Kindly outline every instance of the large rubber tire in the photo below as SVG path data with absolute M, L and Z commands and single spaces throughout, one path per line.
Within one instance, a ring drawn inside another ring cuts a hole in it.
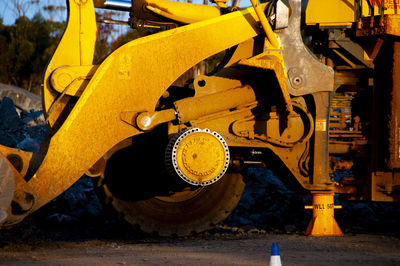
M 186 183 L 178 177 L 170 176 L 165 169 L 164 158 L 165 149 L 168 143 L 168 139 L 164 129 L 160 128 L 160 130 L 136 136 L 129 147 L 124 148 L 112 154 L 108 159 L 105 172 L 98 182 L 98 188 L 102 199 L 115 210 L 128 222 L 147 233 L 163 236 L 184 236 L 214 228 L 217 224 L 224 220 L 236 206 L 239 201 L 245 186 L 242 175 L 237 173 L 227 173 L 217 182 L 211 185 L 203 187 L 195 187 Z
M 126 201 L 118 199 L 108 190 L 107 185 L 103 185 L 103 189 L 106 201 L 128 222 L 143 231 L 154 235 L 165 236 L 186 236 L 195 233 L 199 233 L 213 228 L 225 219 L 237 205 L 244 190 L 244 184 L 242 175 L 235 173 L 228 173 L 220 180 L 212 185 L 200 188 L 183 197 L 185 200 L 175 200 L 174 196 L 166 197 L 154 197 L 149 199 L 136 201 Z

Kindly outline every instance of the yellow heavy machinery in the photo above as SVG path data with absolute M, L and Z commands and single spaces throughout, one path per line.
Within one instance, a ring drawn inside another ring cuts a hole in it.
M 272 0 L 262 4 L 251 0 L 252 7 L 241 9 L 235 4 L 227 6 L 225 0 L 215 0 L 216 6 L 210 6 L 162 0 L 68 0 L 68 26 L 45 72 L 42 93 L 45 116 L 52 135 L 38 155 L 0 146 L 0 221 L 3 226 L 15 224 L 63 192 L 85 174 L 95 178 L 106 202 L 122 214 L 127 221 L 147 232 L 162 235 L 184 235 L 209 229 L 225 219 L 237 204 L 244 189 L 242 175 L 248 166 L 277 166 L 285 173 L 280 176 L 285 182 L 314 194 L 313 219 L 306 233 L 312 235 L 341 235 L 333 216 L 333 194 L 338 193 L 350 200 L 400 201 L 400 44 L 400 9 L 398 0 L 288 0 Z M 96 23 L 95 8 L 106 8 L 130 12 L 129 24 L 133 27 L 149 27 L 157 29 L 156 33 L 127 43 L 112 53 L 99 65 L 93 65 L 96 37 Z M 224 51 L 226 56 L 212 72 L 198 76 L 182 87 L 174 83 L 184 72 L 203 60 Z M 354 175 L 335 180 L 332 171 L 353 169 Z

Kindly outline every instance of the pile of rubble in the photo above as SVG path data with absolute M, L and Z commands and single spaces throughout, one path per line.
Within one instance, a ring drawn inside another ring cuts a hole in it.
M 224 224 L 231 226 L 243 228 L 247 231 L 255 228 L 265 230 L 268 232 L 274 231 L 285 232 L 299 232 L 304 231 L 311 218 L 312 213 L 304 210 L 304 206 L 311 203 L 311 195 L 302 195 L 297 192 L 289 190 L 285 186 L 273 172 L 268 169 L 250 168 L 245 178 L 246 187 L 239 203 L 236 208 L 227 219 Z
M 41 144 L 48 134 L 48 130 L 43 121 L 43 115 L 42 111 L 29 110 L 29 112 L 22 110 L 18 113 L 11 98 L 5 97 L 0 104 L 0 144 L 5 146 L 12 147 L 31 152 L 38 152 Z

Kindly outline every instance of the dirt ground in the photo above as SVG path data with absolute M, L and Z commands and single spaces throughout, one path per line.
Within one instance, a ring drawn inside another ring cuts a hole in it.
M 346 234 L 342 237 L 329 237 L 323 238 L 309 237 L 299 234 L 265 234 L 263 235 L 239 237 L 235 236 L 203 236 L 195 238 L 164 239 L 154 238 L 148 238 L 137 240 L 109 240 L 57 241 L 50 241 L 29 244 L 11 243 L 4 245 L 0 249 L 0 265 L 154 265 L 268 265 L 271 243 L 278 242 L 283 265 L 400 265 L 400 236 L 361 234 Z

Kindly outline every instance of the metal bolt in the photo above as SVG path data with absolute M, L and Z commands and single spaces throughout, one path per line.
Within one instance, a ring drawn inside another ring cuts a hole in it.
M 143 116 L 141 120 L 141 124 L 145 127 L 146 127 L 150 126 L 151 122 L 151 118 L 148 116 Z
M 293 78 L 293 83 L 295 86 L 299 86 L 302 85 L 303 81 L 303 79 L 299 76 L 297 76 Z

